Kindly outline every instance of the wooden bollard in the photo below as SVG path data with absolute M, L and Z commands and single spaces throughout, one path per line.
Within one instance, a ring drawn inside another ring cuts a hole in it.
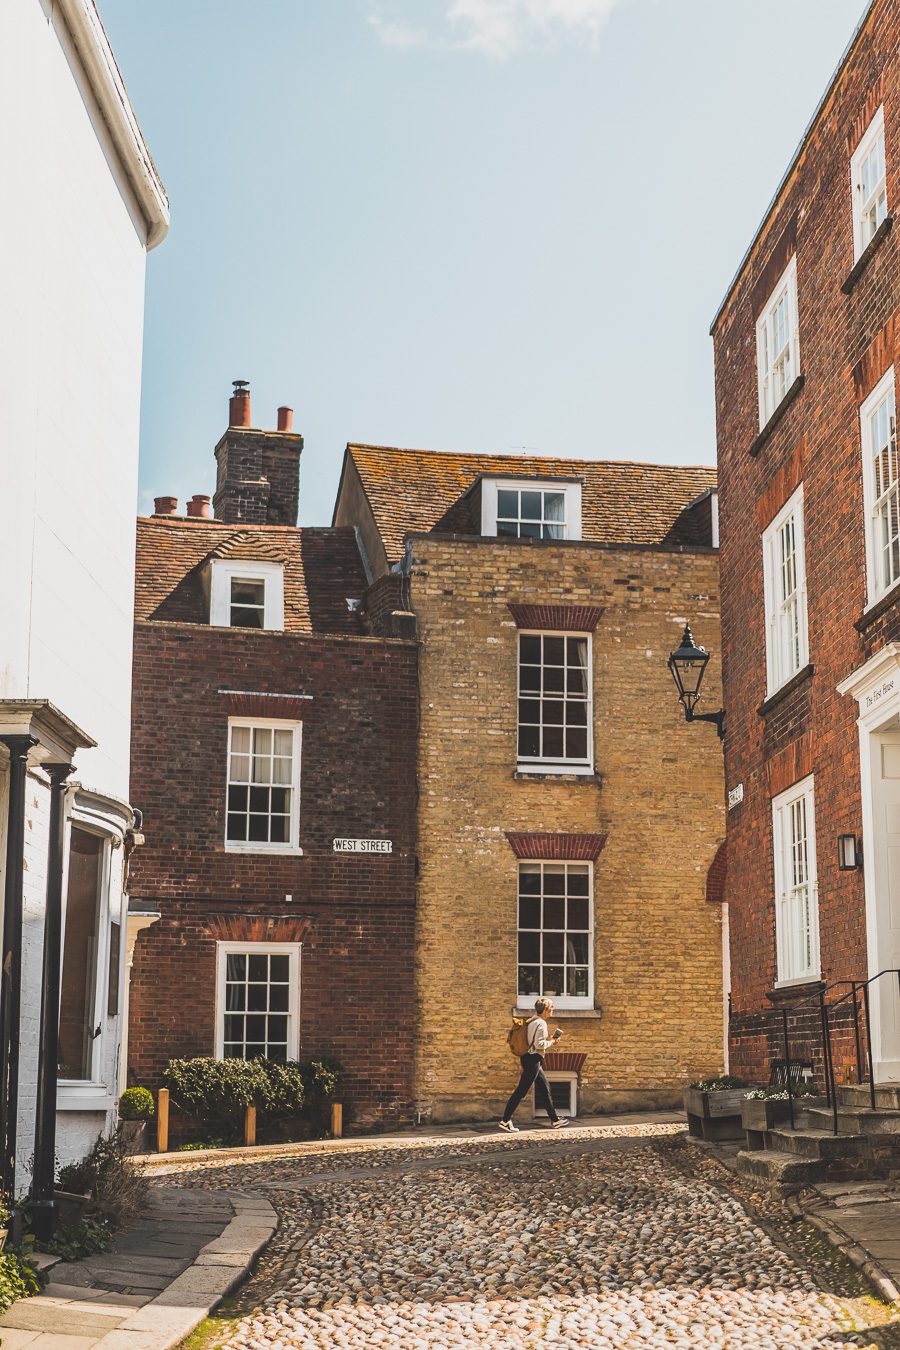
M 247 1105 L 245 1116 L 244 1129 L 244 1142 L 246 1146 L 256 1145 L 257 1111 L 256 1105 Z
M 157 1101 L 157 1151 L 162 1154 L 168 1150 L 169 1116 L 169 1090 L 163 1088 L 159 1090 Z
M 331 1133 L 333 1139 L 342 1138 L 342 1117 L 343 1109 L 341 1103 L 332 1103 L 331 1108 Z

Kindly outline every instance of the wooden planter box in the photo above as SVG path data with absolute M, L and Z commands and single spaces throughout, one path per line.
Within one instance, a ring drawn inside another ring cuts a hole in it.
M 747 1088 L 729 1089 L 714 1091 L 703 1091 L 687 1087 L 684 1091 L 684 1105 L 688 1120 L 689 1133 L 694 1137 L 706 1140 L 743 1139 L 742 1108 L 743 1098 Z
M 744 1130 L 763 1132 L 779 1127 L 790 1119 L 790 1102 L 786 1100 L 749 1099 L 743 1101 L 741 1106 L 742 1124 Z M 794 1098 L 795 1113 L 799 1108 L 800 1101 L 809 1102 L 809 1098 Z
M 66 1227 L 73 1226 L 78 1224 L 90 1202 L 90 1196 L 55 1190 L 54 1197 L 57 1207 L 57 1215 L 59 1224 Z
M 119 1120 L 118 1129 L 125 1143 L 125 1150 L 128 1155 L 145 1154 L 148 1150 L 147 1138 L 148 1134 L 148 1122 L 144 1120 Z

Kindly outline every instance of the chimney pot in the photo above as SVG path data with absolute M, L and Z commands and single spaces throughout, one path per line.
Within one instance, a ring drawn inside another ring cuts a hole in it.
M 187 514 L 191 517 L 209 519 L 213 518 L 213 510 L 211 506 L 211 499 L 209 495 L 201 494 L 194 494 L 191 500 L 187 505 Z
M 235 427 L 250 427 L 251 423 L 250 398 L 250 387 L 248 381 L 236 380 L 233 384 L 233 392 L 229 404 L 229 425 Z
M 171 496 L 163 496 L 154 498 L 154 514 L 159 515 L 173 515 L 177 513 L 178 501 L 177 497 Z
M 286 406 L 280 406 L 277 411 L 277 430 L 280 432 L 291 432 L 293 423 L 293 408 Z

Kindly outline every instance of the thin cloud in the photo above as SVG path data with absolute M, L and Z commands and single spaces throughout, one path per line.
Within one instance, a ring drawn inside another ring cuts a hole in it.
M 430 29 L 415 27 L 394 16 L 387 17 L 382 6 L 369 16 L 369 20 L 385 45 L 404 48 L 426 46 L 476 52 L 502 61 L 519 51 L 547 47 L 563 39 L 593 46 L 619 0 L 450 0 L 442 17 Z

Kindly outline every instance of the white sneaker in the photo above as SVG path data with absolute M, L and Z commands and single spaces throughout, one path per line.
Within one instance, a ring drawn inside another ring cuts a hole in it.
M 503 1131 L 509 1133 L 519 1132 L 517 1126 L 511 1121 L 507 1121 L 501 1120 L 499 1123 L 499 1128 Z
M 550 1123 L 550 1129 L 559 1129 L 568 1126 L 569 1122 L 569 1118 L 561 1118 Z

